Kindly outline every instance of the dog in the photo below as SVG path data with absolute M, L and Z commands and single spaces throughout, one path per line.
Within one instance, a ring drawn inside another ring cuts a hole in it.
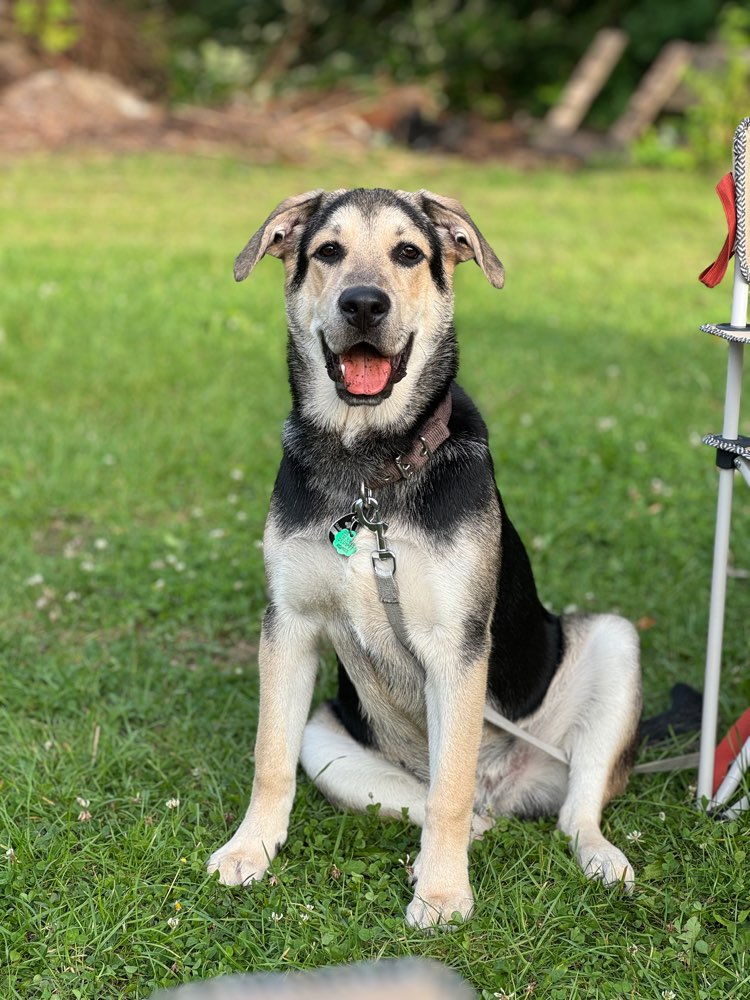
M 378 803 L 382 817 L 408 817 L 422 828 L 420 851 L 413 866 L 415 893 L 405 912 L 408 925 L 428 929 L 457 915 L 467 918 L 475 904 L 467 872 L 469 842 L 489 828 L 495 817 L 556 815 L 584 874 L 608 885 L 632 889 L 634 873 L 625 855 L 602 836 L 602 807 L 625 787 L 633 757 L 641 704 L 638 635 L 631 624 L 617 615 L 553 615 L 538 598 L 530 562 L 497 490 L 485 423 L 468 395 L 457 384 L 457 344 L 453 321 L 453 275 L 457 264 L 473 259 L 496 289 L 504 285 L 504 267 L 460 202 L 428 192 L 357 189 L 309 192 L 283 201 L 249 241 L 235 262 L 235 279 L 244 280 L 266 253 L 284 261 L 291 410 L 283 431 L 283 455 L 270 505 L 263 545 L 270 600 L 263 619 L 259 650 L 260 706 L 251 801 L 237 832 L 208 861 L 224 885 L 246 884 L 261 878 L 286 838 L 299 758 L 308 776 L 332 803 L 356 812 Z M 322 641 L 331 642 L 338 658 L 338 694 L 308 717 Z M 567 763 L 484 720 L 499 711 L 533 737 L 560 747 Z

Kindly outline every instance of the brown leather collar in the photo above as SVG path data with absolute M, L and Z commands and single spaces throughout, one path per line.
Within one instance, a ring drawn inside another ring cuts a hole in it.
M 433 413 L 420 428 L 418 434 L 408 450 L 385 462 L 379 475 L 367 484 L 372 490 L 393 482 L 409 479 L 426 465 L 435 451 L 451 436 L 448 426 L 452 409 L 452 397 L 450 390 Z

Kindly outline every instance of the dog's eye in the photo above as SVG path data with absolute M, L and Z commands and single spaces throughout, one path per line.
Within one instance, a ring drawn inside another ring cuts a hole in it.
M 396 248 L 395 255 L 396 262 L 409 266 L 417 263 L 423 259 L 424 255 L 420 249 L 416 246 L 411 244 L 401 244 Z
M 341 255 L 342 250 L 339 244 L 334 242 L 326 242 L 318 248 L 314 255 L 315 257 L 328 263 L 331 263 L 338 259 Z

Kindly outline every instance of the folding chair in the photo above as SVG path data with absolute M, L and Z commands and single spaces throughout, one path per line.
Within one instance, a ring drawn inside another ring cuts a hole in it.
M 708 435 L 703 442 L 715 449 L 719 481 L 704 689 L 697 794 L 699 807 L 706 801 L 708 810 L 734 817 L 750 806 L 747 794 L 730 806 L 729 801 L 740 785 L 750 765 L 750 708 L 733 725 L 717 750 L 716 743 L 732 503 L 735 472 L 739 472 L 750 487 L 750 438 L 739 434 L 740 409 L 744 348 L 750 341 L 750 328 L 748 324 L 748 289 L 750 278 L 748 255 L 746 166 L 750 149 L 750 120 L 749 116 L 740 123 L 735 133 L 733 147 L 733 170 L 716 186 L 726 214 L 729 232 L 718 259 L 700 275 L 700 280 L 711 288 L 721 281 L 733 252 L 735 256 L 731 320 L 730 324 L 707 324 L 700 327 L 702 331 L 724 340 L 729 345 L 723 428 L 721 434 Z

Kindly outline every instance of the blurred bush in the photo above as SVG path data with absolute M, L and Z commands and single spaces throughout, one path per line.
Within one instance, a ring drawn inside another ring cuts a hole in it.
M 704 71 L 688 71 L 684 84 L 693 96 L 682 117 L 668 118 L 649 130 L 633 147 L 633 158 L 642 165 L 689 168 L 712 167 L 730 162 L 733 135 L 739 121 L 750 114 L 750 8 L 733 4 L 724 8 L 720 14 L 717 35 L 722 55 L 716 66 Z
M 382 84 L 417 83 L 434 97 L 433 106 L 458 114 L 471 112 L 489 119 L 520 117 L 539 118 L 555 101 L 598 29 L 617 25 L 629 35 L 628 47 L 586 119 L 586 125 L 605 129 L 616 119 L 642 77 L 667 42 L 676 39 L 704 44 L 718 36 L 726 56 L 714 70 L 692 73 L 686 82 L 696 98 L 680 118 L 664 119 L 636 145 L 634 155 L 641 163 L 700 164 L 725 159 L 732 128 L 750 108 L 750 69 L 745 55 L 750 44 L 750 11 L 746 0 L 726 6 L 726 0 L 367 0 L 350 5 L 319 0 L 15 0 L 11 8 L 14 27 L 41 60 L 53 61 L 64 54 L 85 66 L 111 73 L 147 95 L 179 102 L 219 104 L 242 92 L 261 98 L 289 91 L 346 87 L 359 93 L 382 90 Z
M 248 80 L 262 94 L 301 87 L 321 87 L 385 77 L 396 82 L 427 82 L 451 111 L 476 111 L 488 117 L 506 116 L 519 110 L 538 117 L 554 102 L 575 65 L 599 27 L 619 25 L 630 34 L 630 45 L 592 112 L 594 123 L 610 123 L 664 43 L 673 38 L 703 42 L 716 24 L 723 0 L 541 0 L 361 0 L 355 5 L 302 0 L 120 0 L 161 18 L 168 32 L 170 94 L 177 100 L 211 100 L 231 86 L 231 79 Z

